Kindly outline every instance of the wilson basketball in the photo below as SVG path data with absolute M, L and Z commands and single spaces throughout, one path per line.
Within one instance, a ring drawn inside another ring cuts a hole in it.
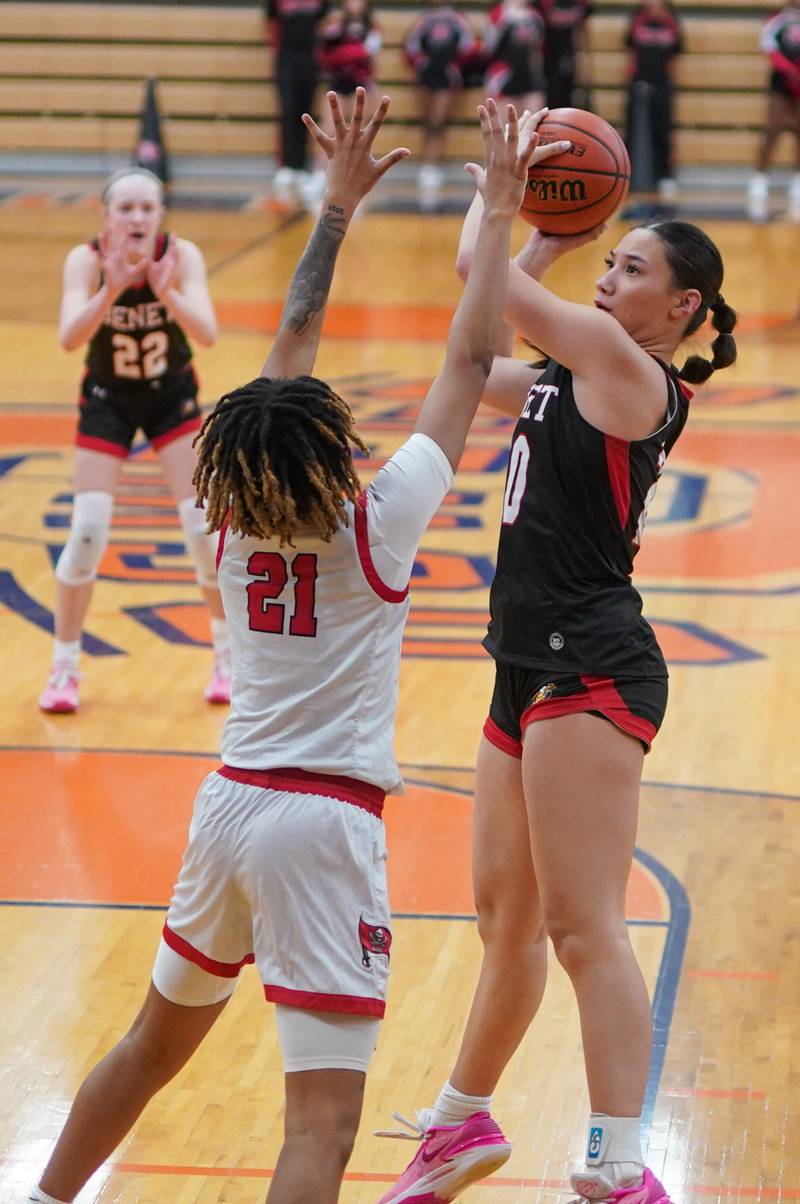
M 566 235 L 583 233 L 605 221 L 619 208 L 628 193 L 631 168 L 625 143 L 613 127 L 595 114 L 575 108 L 559 108 L 551 111 L 539 125 L 540 144 L 569 139 L 571 149 L 530 168 L 526 190 L 520 211 L 521 216 L 544 233 Z

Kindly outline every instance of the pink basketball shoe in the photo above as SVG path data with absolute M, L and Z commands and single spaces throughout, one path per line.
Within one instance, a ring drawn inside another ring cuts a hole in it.
M 210 680 L 204 691 L 204 696 L 207 702 L 214 704 L 229 704 L 231 699 L 231 680 L 229 668 L 219 660 L 215 659 L 212 675 Z
M 460 1124 L 449 1126 L 429 1126 L 430 1111 L 423 1111 L 418 1114 L 418 1123 L 411 1122 L 396 1112 L 393 1116 L 413 1131 L 414 1139 L 421 1140 L 422 1144 L 413 1160 L 391 1189 L 381 1197 L 379 1204 L 444 1204 L 455 1199 L 468 1186 L 499 1169 L 510 1157 L 512 1147 L 487 1111 L 475 1112 Z M 379 1135 L 408 1138 L 411 1134 L 383 1132 Z
M 643 1179 L 641 1185 L 615 1187 L 612 1181 L 598 1167 L 598 1171 L 586 1170 L 572 1175 L 570 1179 L 572 1189 L 579 1193 L 580 1201 L 572 1204 L 580 1204 L 584 1201 L 602 1201 L 608 1204 L 670 1204 L 670 1200 L 664 1187 L 648 1168 L 644 1169 Z
M 79 672 L 71 666 L 56 665 L 52 670 L 47 683 L 38 700 L 38 705 L 41 710 L 48 713 L 71 713 L 77 711 L 79 704 L 78 690 Z

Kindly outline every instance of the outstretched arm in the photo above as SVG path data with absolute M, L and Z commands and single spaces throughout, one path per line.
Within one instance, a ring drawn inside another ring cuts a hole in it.
M 376 161 L 372 154 L 372 146 L 389 108 L 389 98 L 384 96 L 371 119 L 364 126 L 365 89 L 357 88 L 352 123 L 345 123 L 336 94 L 330 91 L 327 96 L 335 131 L 332 136 L 325 134 L 307 113 L 302 119 L 328 158 L 327 180 L 320 216 L 292 279 L 274 343 L 262 370 L 264 377 L 291 377 L 310 374 L 313 370 L 338 251 L 358 203 L 395 163 L 409 155 L 408 149 L 398 148 Z
M 415 429 L 437 441 L 455 470 L 463 451 L 466 437 L 490 371 L 502 324 L 502 311 L 507 287 L 511 225 L 522 199 L 529 163 L 536 145 L 536 134 L 520 151 L 516 112 L 510 104 L 506 110 L 507 135 L 495 101 L 491 99 L 478 108 L 485 149 L 486 169 L 468 165 L 481 193 L 484 205 L 478 228 L 471 271 L 450 328 L 445 363 L 424 401 Z

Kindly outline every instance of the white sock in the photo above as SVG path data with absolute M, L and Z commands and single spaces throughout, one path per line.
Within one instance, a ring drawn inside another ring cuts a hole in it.
M 589 1121 L 586 1160 L 586 1170 L 590 1173 L 601 1173 L 616 1186 L 626 1186 L 639 1183 L 643 1175 L 644 1161 L 641 1147 L 640 1126 L 640 1117 L 618 1117 L 592 1112 Z
M 474 1113 L 480 1111 L 489 1111 L 491 1102 L 491 1096 L 481 1097 L 465 1095 L 453 1087 L 448 1080 L 443 1087 L 432 1111 L 430 1125 L 457 1125 L 465 1120 Z
M 81 648 L 81 641 L 79 637 L 76 641 L 61 641 L 55 638 L 53 648 L 53 666 L 66 667 L 77 670 Z
M 800 196 L 800 173 L 795 172 L 791 177 L 789 191 L 791 197 Z
M 68 1204 L 68 1202 L 59 1200 L 43 1191 L 40 1187 L 35 1187 L 29 1198 L 29 1204 Z
M 212 617 L 210 621 L 213 649 L 216 658 L 222 660 L 227 664 L 230 660 L 230 637 L 227 623 L 225 619 Z

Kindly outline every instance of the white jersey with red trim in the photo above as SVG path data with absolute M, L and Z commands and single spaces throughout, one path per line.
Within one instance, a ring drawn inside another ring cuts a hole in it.
M 408 610 L 408 584 L 419 540 L 451 486 L 454 474 L 440 446 L 423 434 L 414 434 L 383 466 L 356 505 L 346 504 L 348 521 L 328 543 L 314 536 L 298 537 L 295 545 L 280 547 L 278 539 L 261 540 L 222 530 L 218 563 L 219 583 L 230 632 L 232 656 L 232 703 L 221 741 L 224 764 L 247 769 L 289 768 L 355 778 L 395 793 L 403 788 L 393 748 L 402 634 Z

